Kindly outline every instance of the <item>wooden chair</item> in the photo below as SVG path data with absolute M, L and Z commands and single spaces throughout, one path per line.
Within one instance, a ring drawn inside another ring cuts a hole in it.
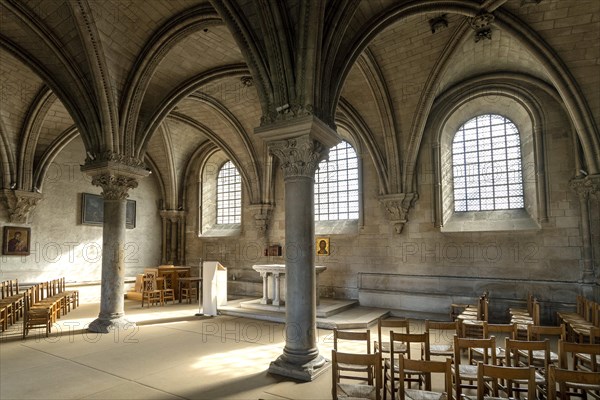
M 548 339 L 541 341 L 527 341 L 515 340 L 506 338 L 506 365 L 513 367 L 534 367 L 535 371 L 534 382 L 540 393 L 545 393 L 547 389 L 547 370 L 550 364 L 550 343 Z M 525 391 L 518 387 L 514 391 Z M 521 381 L 516 383 L 525 384 L 526 382 Z M 540 359 L 544 360 L 540 363 Z
M 413 399 L 441 398 L 445 394 L 450 400 L 452 397 L 452 375 L 451 371 L 452 359 L 447 357 L 445 361 L 413 360 L 400 356 L 398 361 L 399 367 L 399 380 L 398 395 L 400 400 Z M 405 377 L 415 373 L 424 376 L 425 380 L 424 390 L 407 388 L 405 386 L 406 382 Z M 441 373 L 444 377 L 444 393 L 432 392 L 432 382 L 431 373 Z
M 148 305 L 157 304 L 162 305 L 162 291 L 157 288 L 156 278 L 150 275 L 145 275 L 142 279 L 143 283 L 142 288 L 142 309 L 144 306 L 144 301 L 147 301 Z
M 430 356 L 433 357 L 437 356 L 454 358 L 453 336 L 459 333 L 459 322 L 457 321 L 450 322 L 432 321 L 426 320 L 425 325 L 425 331 L 429 333 L 430 351 Z
M 585 344 L 568 342 L 559 340 L 558 346 L 559 352 L 559 362 L 560 368 L 565 369 L 582 370 L 592 372 L 600 372 L 600 365 L 599 361 L 600 351 L 600 347 L 596 344 Z
M 566 400 L 571 398 L 571 396 L 575 396 L 585 398 L 593 398 L 598 399 L 600 391 L 600 372 L 575 371 L 561 368 L 551 365 L 548 372 L 548 381 L 549 387 L 547 400 L 552 400 L 561 399 Z
M 515 338 L 517 329 L 515 324 L 491 324 L 484 321 L 483 328 L 483 338 L 488 338 L 494 335 L 497 344 L 504 342 L 504 338 Z M 501 364 L 505 358 L 506 352 L 504 348 L 499 345 L 496 348 L 496 358 L 498 363 Z M 481 358 L 483 354 L 483 349 L 475 348 L 471 350 L 473 351 L 473 356 L 477 356 Z
M 41 328 L 45 329 L 45 336 L 48 337 L 51 330 L 52 322 L 51 307 L 32 307 L 32 300 L 34 297 L 32 289 L 27 289 L 24 300 L 25 306 L 23 320 L 23 340 L 28 334 L 30 329 Z
M 567 340 L 566 327 L 564 324 L 557 326 L 527 325 L 527 340 L 532 340 L 537 341 L 547 339 L 556 340 L 556 344 L 560 340 Z M 556 352 L 551 349 L 550 356 L 550 363 L 558 363 L 559 359 L 557 350 Z M 534 352 L 533 357 L 536 362 L 543 362 L 544 355 Z
M 416 334 L 412 334 L 390 331 L 390 357 L 384 360 L 383 382 L 384 398 L 385 400 L 389 391 L 392 400 L 394 400 L 396 391 L 400 381 L 398 359 L 404 356 L 410 359 L 412 350 L 411 346 L 413 343 L 420 344 L 420 360 L 430 360 L 429 347 L 429 333 Z M 423 378 L 419 373 L 404 371 L 410 377 L 404 377 L 404 382 L 416 382 L 421 390 L 423 383 Z M 416 378 L 411 377 L 416 374 Z
M 381 400 L 382 381 L 381 364 L 381 354 L 378 352 L 371 354 L 358 354 L 342 353 L 332 350 L 332 395 L 333 399 L 346 399 L 350 398 L 357 399 L 370 399 Z M 366 384 L 355 384 L 343 383 L 340 379 L 339 368 L 340 364 L 345 365 L 351 364 L 364 367 L 370 372 L 365 374 Z
M 370 354 L 371 352 L 370 331 L 368 330 L 358 332 L 354 331 L 347 331 L 334 329 L 333 333 L 334 341 L 334 349 L 337 353 L 341 351 L 345 353 L 356 354 Z M 371 373 L 371 369 L 363 365 L 348 364 L 338 363 L 338 379 L 355 379 L 364 380 L 364 376 L 356 373 L 367 373 L 367 375 Z M 369 380 L 372 376 L 368 376 Z
M 535 300 L 534 298 L 532 306 L 532 311 L 530 315 L 520 315 L 512 317 L 510 322 L 517 325 L 517 332 L 516 339 L 526 340 L 527 334 L 527 325 L 540 325 L 540 305 L 536 298 Z
M 454 338 L 454 363 L 452 368 L 454 379 L 453 383 L 456 395 L 456 399 L 460 399 L 462 394 L 463 389 L 476 389 L 477 373 L 477 365 L 473 365 L 473 361 L 472 348 L 483 348 L 483 363 L 496 365 L 496 354 L 495 350 L 496 346 L 495 337 L 484 339 L 460 338 L 456 335 Z M 461 355 L 463 351 L 467 351 L 467 363 L 463 362 Z
M 186 300 L 188 304 L 198 301 L 198 289 L 196 283 L 188 280 L 186 281 L 182 280 L 181 283 L 182 283 L 181 290 L 179 294 L 180 298 Z
M 410 329 L 410 325 L 408 320 L 404 319 L 387 319 L 379 318 L 378 321 L 377 332 L 378 330 L 378 340 L 374 342 L 374 351 L 382 353 L 382 358 L 386 358 L 389 357 L 390 350 L 389 343 L 389 339 L 383 335 L 382 328 L 389 328 L 395 330 L 397 333 L 401 330 L 408 334 Z M 396 352 L 406 352 L 406 348 L 403 349 L 402 344 L 400 343 L 396 345 Z
M 535 380 L 535 369 L 533 366 L 527 367 L 516 367 L 491 365 L 479 362 L 477 368 L 477 399 L 482 400 L 486 399 L 488 395 L 499 397 L 501 393 L 505 393 L 509 398 L 513 398 L 513 394 L 515 387 L 524 382 L 527 382 L 527 399 L 537 399 Z
M 173 304 L 175 304 L 175 292 L 173 288 L 163 288 L 158 288 L 161 292 L 162 299 L 162 303 L 163 305 L 168 301 L 172 301 Z

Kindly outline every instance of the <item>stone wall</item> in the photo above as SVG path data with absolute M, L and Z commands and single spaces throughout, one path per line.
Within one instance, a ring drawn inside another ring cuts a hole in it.
M 448 318 L 450 303 L 472 302 L 485 291 L 489 291 L 491 320 L 495 322 L 507 322 L 507 307 L 523 306 L 528 293 L 533 293 L 541 302 L 543 323 L 553 323 L 557 309 L 572 309 L 577 294 L 597 292 L 597 287 L 580 285 L 582 252 L 578 198 L 569 188 L 569 181 L 574 175 L 574 156 L 571 131 L 562 114 L 550 102 L 547 106 L 548 116 L 543 134 L 545 150 L 548 221 L 538 221 L 539 228 L 503 231 L 444 232 L 434 226 L 433 209 L 434 177 L 430 153 L 423 151 L 419 159 L 418 187 L 419 199 L 409 214 L 409 220 L 401 234 L 396 234 L 379 201 L 377 175 L 368 154 L 360 154 L 362 170 L 362 219 L 354 233 L 330 234 L 331 256 L 317 258 L 316 264 L 328 266 L 320 278 L 321 296 L 358 299 L 362 305 L 391 309 L 393 314 L 413 317 Z M 187 261 L 193 264 L 202 259 L 216 259 L 228 268 L 230 295 L 261 297 L 261 278 L 251 267 L 256 263 L 284 263 L 283 257 L 264 256 L 263 252 L 268 243 L 283 245 L 285 256 L 283 178 L 278 171 L 275 177 L 275 206 L 266 237 L 256 233 L 245 197 L 242 230 L 236 237 L 200 237 L 188 222 L 187 242 Z M 430 149 L 432 138 L 425 136 L 422 149 Z M 592 222 L 594 234 L 598 236 L 600 225 Z M 190 212 L 188 218 L 198 219 L 198 213 Z M 197 209 L 190 200 L 187 207 L 191 210 Z
M 19 282 L 35 282 L 62 277 L 71 282 L 100 281 L 101 272 L 102 226 L 81 225 L 81 201 L 82 193 L 100 194 L 101 189 L 91 185 L 89 178 L 80 171 L 80 165 L 84 163 L 85 153 L 82 141 L 77 137 L 60 152 L 49 168 L 42 190 L 43 198 L 30 215 L 29 224 L 10 224 L 4 202 L 0 207 L 0 226 L 9 225 L 30 226 L 32 242 L 30 256 L 0 256 L 0 280 L 19 278 Z M 129 199 L 136 201 L 136 228 L 126 230 L 127 242 L 125 250 L 126 276 L 132 276 L 142 271 L 144 267 L 160 265 L 161 225 L 157 210 L 157 201 L 160 196 L 154 178 L 151 176 L 139 182 L 139 187 L 131 191 Z

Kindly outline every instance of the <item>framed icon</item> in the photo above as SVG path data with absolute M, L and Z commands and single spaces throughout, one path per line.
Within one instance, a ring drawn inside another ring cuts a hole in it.
M 317 237 L 316 240 L 316 254 L 319 256 L 329 256 L 330 254 L 330 241 L 328 237 Z
M 2 253 L 5 255 L 20 255 L 25 256 L 30 254 L 31 240 L 31 229 L 27 227 L 8 226 L 4 226 L 3 235 L 3 240 Z

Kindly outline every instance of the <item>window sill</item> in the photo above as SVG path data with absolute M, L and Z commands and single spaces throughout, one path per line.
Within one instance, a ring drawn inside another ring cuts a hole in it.
M 481 211 L 475 212 L 455 212 L 440 229 L 441 232 L 474 232 L 497 231 L 523 231 L 540 230 L 541 226 L 523 209 L 518 210 Z
M 315 235 L 358 235 L 358 220 L 338 220 L 336 221 L 315 221 Z
M 214 225 L 207 229 L 198 236 L 200 237 L 206 238 L 213 237 L 233 237 L 241 235 L 241 224 L 226 224 L 222 225 Z

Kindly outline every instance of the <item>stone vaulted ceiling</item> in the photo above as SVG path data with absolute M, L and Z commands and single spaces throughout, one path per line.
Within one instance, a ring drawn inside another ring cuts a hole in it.
M 32 191 L 39 187 L 40 173 L 66 143 L 79 135 L 92 156 L 109 151 L 133 158 L 146 156 L 165 183 L 165 198 L 177 204 L 186 166 L 197 148 L 208 140 L 246 166 L 265 158 L 265 146 L 252 132 L 270 110 L 265 108 L 265 87 L 282 85 L 281 79 L 292 79 L 287 67 L 295 71 L 300 61 L 285 57 L 285 51 L 294 51 L 296 43 L 280 44 L 279 53 L 272 48 L 276 29 L 288 29 L 287 42 L 301 35 L 304 9 L 298 1 L 288 1 L 268 19 L 255 5 L 264 1 L 126 0 L 111 1 L 69 0 L 2 0 L 0 4 L 0 53 L 1 93 L 0 123 L 2 168 L 0 186 Z M 356 135 L 366 144 L 367 154 L 381 170 L 380 194 L 414 190 L 407 167 L 417 156 L 429 110 L 437 96 L 464 80 L 501 71 L 535 78 L 552 86 L 561 98 L 584 147 L 589 170 L 600 169 L 597 126 L 600 115 L 599 65 L 600 55 L 600 2 L 545 0 L 538 4 L 534 1 L 421 1 L 329 0 L 322 9 L 321 47 L 311 77 L 317 89 L 319 108 L 331 109 L 339 126 L 362 133 Z M 492 11 L 491 39 L 476 40 L 471 18 Z M 247 172 L 258 180 L 251 201 L 261 202 L 261 178 L 265 172 L 258 169 Z M 432 30 L 432 21 L 442 16 L 442 21 Z M 284 66 L 283 73 L 275 73 L 278 64 Z M 284 24 L 274 29 L 268 21 Z M 268 86 L 263 74 L 272 74 Z M 223 9 L 232 13 L 223 19 Z

